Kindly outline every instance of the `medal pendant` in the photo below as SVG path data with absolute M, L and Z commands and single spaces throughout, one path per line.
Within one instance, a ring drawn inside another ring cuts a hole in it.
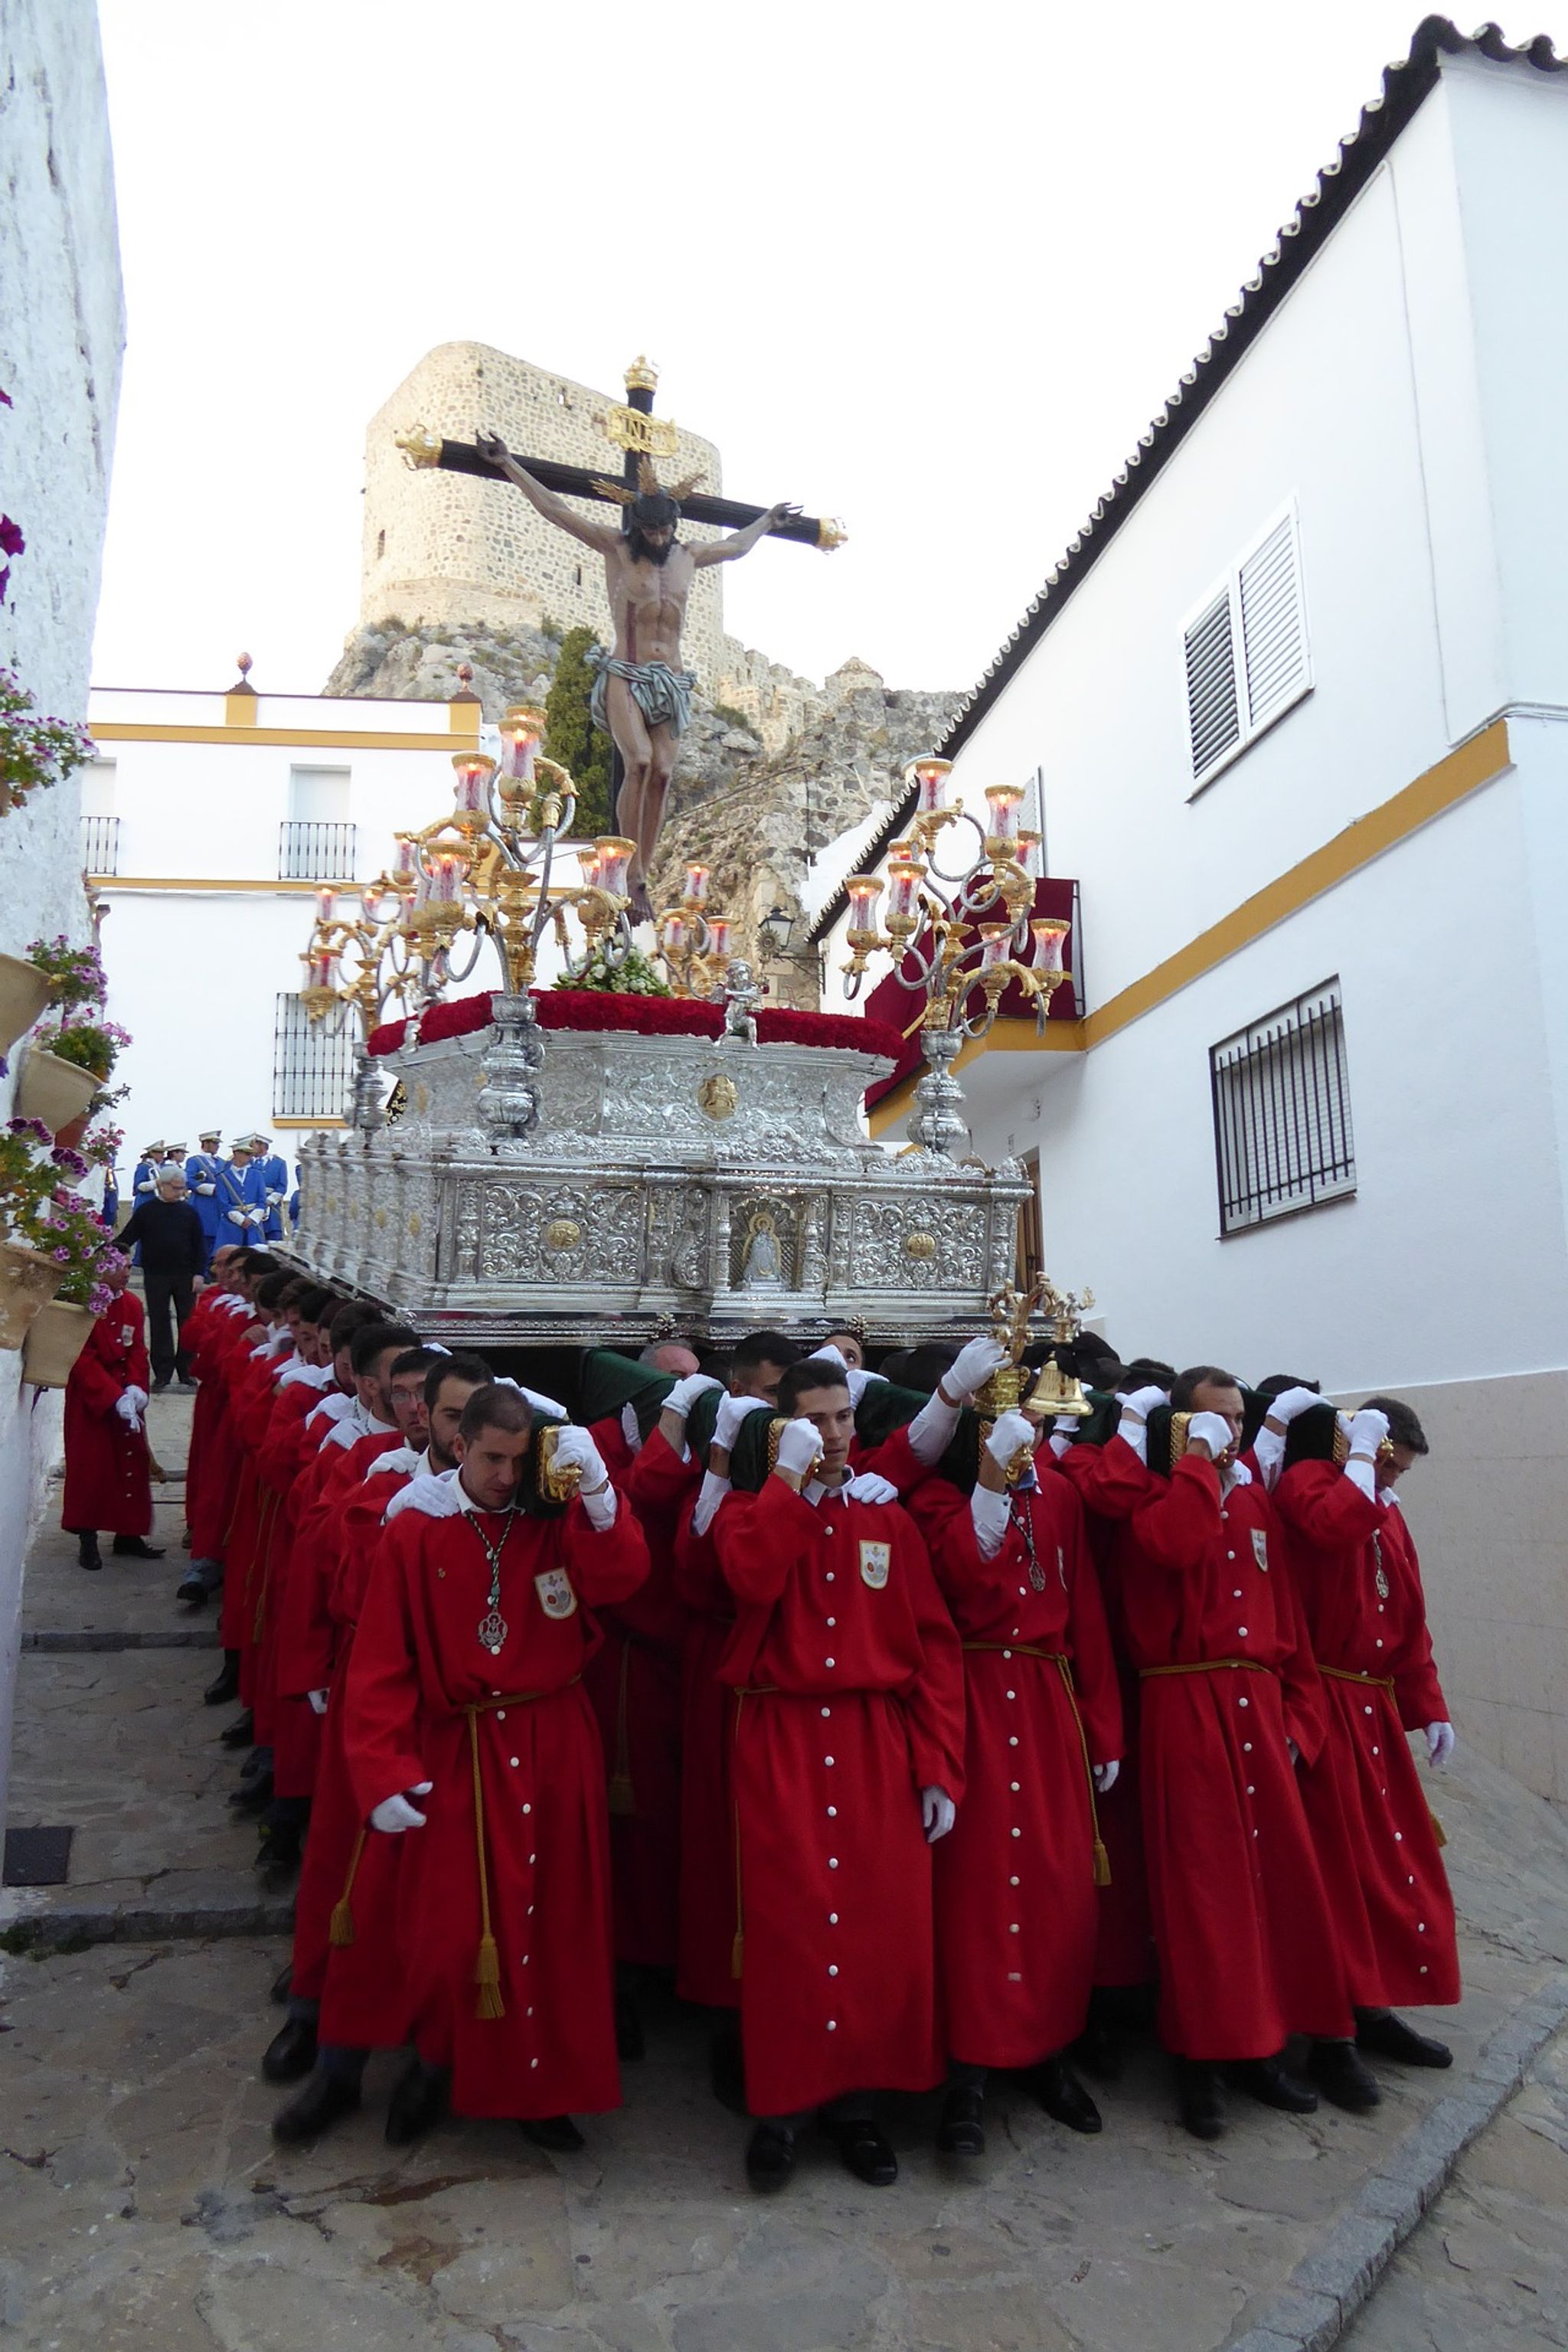
M 1037 1558 L 1032 1559 L 1029 1565 L 1029 1582 L 1034 1591 L 1040 1592 L 1046 1591 L 1047 1580 Z
M 491 1609 L 480 1622 L 477 1631 L 482 1645 L 493 1654 L 499 1654 L 507 1637 L 509 1629 L 506 1622 L 497 1610 Z

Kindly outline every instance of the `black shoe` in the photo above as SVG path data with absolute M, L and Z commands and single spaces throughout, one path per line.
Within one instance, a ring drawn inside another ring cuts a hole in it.
M 884 2187 L 892 2185 L 898 2178 L 898 2163 L 895 2152 L 875 2124 L 866 2118 L 848 2121 L 826 2121 L 825 2126 L 846 2168 L 868 2186 Z
M 984 2091 L 972 2085 L 958 2084 L 947 2091 L 937 2129 L 935 2145 L 941 2153 L 974 2158 L 984 2154 Z
M 1026 2074 L 1026 2081 L 1047 2114 L 1071 2129 L 1084 2135 L 1099 2134 L 1102 2128 L 1102 2117 L 1087 2090 L 1059 2054 L 1041 2062 Z
M 749 2186 L 758 2193 L 771 2193 L 783 2188 L 794 2174 L 797 2159 L 796 2132 L 790 2126 L 767 2120 L 757 2123 L 746 2148 L 745 2164 Z
M 1111 2028 L 1103 2022 L 1091 2019 L 1078 2040 L 1070 2045 L 1070 2055 L 1075 2063 L 1095 2079 L 1103 2083 L 1115 2083 L 1121 2080 L 1124 2063 L 1121 2042 Z
M 269 2000 L 275 2004 L 281 2005 L 288 2003 L 291 1993 L 292 1964 L 291 1958 L 279 1972 L 269 1990 Z
M 189 1378 L 181 1378 L 178 1382 L 179 1387 L 183 1391 L 195 1392 L 200 1385 L 195 1380 Z
M 1226 2128 L 1224 2092 L 1219 2068 L 1211 2063 L 1177 2059 L 1177 2084 L 1180 2119 L 1185 2130 L 1205 2142 L 1219 2139 Z
M 152 1393 L 160 1394 L 167 1391 L 171 1381 L 167 1376 L 156 1378 L 152 1381 Z
M 237 1653 L 226 1653 L 223 1664 L 216 1678 L 203 1692 L 204 1704 L 214 1706 L 229 1703 L 237 1696 L 239 1685 L 239 1658 Z M 248 1727 L 248 1714 L 246 1719 Z
M 568 2153 L 580 2151 L 586 2146 L 583 2136 L 568 2114 L 552 2117 L 521 2120 L 520 2127 L 524 2137 L 533 2144 L 551 2152 Z
M 274 1751 L 268 1747 L 252 1745 L 250 1750 L 240 1769 L 239 1782 L 241 1787 L 247 1789 L 253 1786 L 258 1779 L 272 1775 L 274 1764 Z
M 1313 2041 L 1309 2056 L 1310 2072 L 1323 2097 L 1349 2113 L 1365 2113 L 1376 2107 L 1381 2103 L 1381 2090 L 1375 2076 L 1360 2057 L 1353 2042 L 1339 2039 Z
M 384 2138 L 390 2146 L 407 2146 L 426 2136 L 441 2118 L 447 2100 L 447 2076 L 444 2069 L 427 2068 L 416 2057 L 398 2079 L 390 2097 L 384 2129 Z
M 176 1601 L 189 1609 L 204 1605 L 213 1595 L 204 1579 L 188 1568 L 176 1587 L 174 1596 Z M 234 1696 L 231 1690 L 227 1695 Z
M 1319 2104 L 1318 2093 L 1286 2071 L 1282 2055 L 1242 2063 L 1236 2071 L 1238 2084 L 1260 2103 L 1285 2113 L 1304 2116 L 1317 2111 Z
M 1437 2039 L 1421 2034 L 1389 2011 L 1372 2015 L 1358 2014 L 1356 2042 L 1361 2050 L 1409 2065 L 1437 2069 L 1448 2068 L 1452 2063 L 1452 2051 Z
M 617 2055 L 624 2063 L 642 2060 L 647 2053 L 644 2030 L 635 1996 L 628 1988 L 617 1989 L 615 2000 L 615 2019 Z
M 357 2110 L 362 2101 L 359 2083 L 352 2076 L 321 2071 L 313 2074 L 301 2093 L 275 2116 L 271 2126 L 272 2137 L 282 2144 L 294 2144 L 316 2138 L 342 2116 Z
M 268 1770 L 258 1778 L 243 1785 L 230 1795 L 227 1801 L 229 1808 L 242 1817 L 256 1817 L 265 1812 L 272 1801 L 273 1781 L 272 1772 Z
M 150 1559 L 157 1559 L 165 1556 L 163 1548 L 151 1546 L 141 1537 L 116 1536 L 111 1548 L 114 1556 Z
M 743 2118 L 748 2113 L 745 2093 L 743 2052 L 738 2019 L 733 2013 L 726 2013 L 712 2030 L 710 2050 L 710 2085 L 715 2099 L 730 2112 Z
M 279 1894 L 285 1892 L 298 1873 L 300 1864 L 300 1837 L 297 1828 L 278 1829 L 264 1823 L 254 1864 L 264 1893 Z
M 315 2064 L 317 2053 L 317 2026 L 314 2020 L 300 2018 L 288 2019 L 266 2049 L 261 2061 L 261 2071 L 266 2081 L 280 2084 L 297 2080 L 310 2073 Z
M 85 1538 L 79 1544 L 79 1567 L 85 1570 L 97 1571 L 101 1570 L 104 1564 L 95 1540 L 89 1543 Z
M 247 1748 L 254 1747 L 254 1717 L 251 1710 L 247 1709 L 218 1736 L 220 1744 L 230 1749 Z M 237 1689 L 238 1677 L 237 1671 L 233 1680 Z

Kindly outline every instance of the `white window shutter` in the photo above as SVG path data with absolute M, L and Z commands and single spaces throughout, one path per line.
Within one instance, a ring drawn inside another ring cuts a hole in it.
M 1189 737 L 1193 775 L 1197 780 L 1238 742 L 1242 731 L 1237 687 L 1230 586 L 1229 583 L 1185 632 L 1184 644 Z
M 1296 698 L 1308 681 L 1306 633 L 1296 517 L 1288 511 L 1239 569 L 1239 597 L 1249 732 L 1258 730 L 1273 713 Z

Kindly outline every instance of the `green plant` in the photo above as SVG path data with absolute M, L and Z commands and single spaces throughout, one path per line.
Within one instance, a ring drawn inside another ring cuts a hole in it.
M 0 667 L 0 808 L 24 801 L 30 792 L 60 782 L 91 756 L 94 747 L 85 730 L 76 723 L 36 713 L 32 697 L 11 670 Z
M 578 799 L 572 831 L 579 837 L 594 838 L 612 831 L 610 795 L 613 747 L 607 735 L 594 727 L 589 711 L 594 677 L 585 656 L 595 640 L 595 631 L 582 625 L 566 632 L 545 707 L 547 755 L 564 765 L 573 776 Z
M 601 946 L 590 958 L 580 973 L 563 976 L 554 982 L 556 989 L 590 991 L 668 998 L 674 993 L 642 950 L 634 948 L 618 962 L 611 962 L 607 950 Z
M 730 729 L 744 732 L 754 737 L 758 731 L 752 719 L 733 706 L 723 703 L 714 703 L 712 709 L 715 716 L 725 723 Z
M 61 1170 L 54 1156 L 54 1139 L 48 1129 L 37 1119 L 12 1118 L 0 1132 L 0 1234 L 26 1246 L 38 1247 L 37 1226 L 41 1212 L 59 1182 Z
M 107 982 L 96 943 L 73 947 L 62 934 L 51 940 L 35 940 L 26 950 L 26 960 L 48 978 L 51 1005 L 64 1012 L 88 1004 L 100 1008 L 106 1000 Z
M 87 1072 L 101 1082 L 109 1078 L 121 1047 L 131 1042 L 128 1034 L 115 1023 L 75 1023 L 40 1039 L 47 1051 Z
M 104 1313 L 111 1303 L 120 1276 L 128 1269 L 129 1261 L 114 1244 L 92 1207 L 81 1196 L 58 1190 L 37 1211 L 32 1243 L 65 1269 L 55 1297 L 59 1302 L 88 1307 L 95 1316 Z

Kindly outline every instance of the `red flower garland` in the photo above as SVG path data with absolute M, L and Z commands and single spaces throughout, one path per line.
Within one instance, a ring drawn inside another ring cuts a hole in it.
M 540 1025 L 545 1029 L 718 1037 L 723 1027 L 722 1009 L 718 1003 L 599 992 L 554 990 L 537 993 L 534 1000 Z M 904 1039 L 891 1024 L 857 1015 L 824 1014 L 783 1008 L 757 1011 L 759 1041 L 852 1050 L 897 1060 L 904 1049 Z M 491 996 L 489 992 L 443 1003 L 427 1010 L 420 1027 L 420 1043 L 429 1043 L 478 1032 L 490 1024 Z M 371 1055 L 395 1055 L 405 1043 L 409 1023 L 400 1020 L 376 1028 L 367 1043 Z

